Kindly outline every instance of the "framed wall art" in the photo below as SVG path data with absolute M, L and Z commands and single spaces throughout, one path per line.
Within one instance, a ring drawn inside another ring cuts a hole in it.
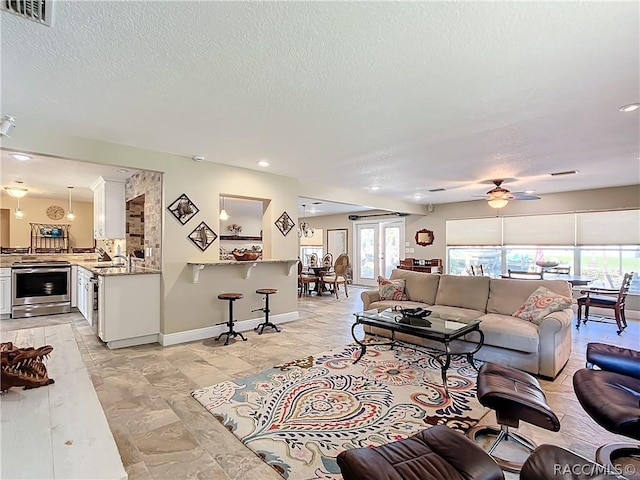
M 343 253 L 347 255 L 348 235 L 348 229 L 327 229 L 327 252 L 331 253 L 335 258 Z
M 201 251 L 205 251 L 218 237 L 218 235 L 210 229 L 210 228 L 205 222 L 201 222 L 189 235 L 188 237 Z
M 172 203 L 167 208 L 182 225 L 186 224 L 189 220 L 199 212 L 199 210 L 195 204 L 191 201 L 187 195 L 183 193 Z
M 417 245 L 423 246 L 427 246 L 433 244 L 434 239 L 434 235 L 433 231 L 426 229 L 421 229 L 416 232 L 415 237 L 415 241 Z
M 281 216 L 276 220 L 275 224 L 284 236 L 288 234 L 295 225 L 293 221 L 286 211 L 281 214 Z

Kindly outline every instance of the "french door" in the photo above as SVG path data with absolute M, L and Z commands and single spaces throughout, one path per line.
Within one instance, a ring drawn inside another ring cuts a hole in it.
M 378 275 L 389 277 L 392 270 L 399 265 L 400 258 L 404 257 L 404 245 L 405 223 L 403 218 L 402 220 L 355 223 L 355 261 L 353 266 L 354 274 L 354 283 L 367 286 L 376 286 Z

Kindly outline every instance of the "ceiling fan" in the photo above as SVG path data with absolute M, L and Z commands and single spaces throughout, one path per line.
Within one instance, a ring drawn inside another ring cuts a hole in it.
M 491 180 L 495 187 L 487 192 L 484 198 L 488 200 L 489 206 L 497 209 L 505 207 L 510 200 L 539 200 L 541 197 L 524 192 L 512 192 L 501 186 L 504 180 L 502 179 Z

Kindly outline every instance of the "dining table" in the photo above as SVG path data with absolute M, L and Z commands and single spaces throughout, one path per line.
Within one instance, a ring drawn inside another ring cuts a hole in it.
M 320 279 L 324 276 L 328 274 L 331 268 L 330 264 L 323 266 L 309 266 L 308 268 L 313 271 L 314 275 Z M 315 283 L 315 289 L 312 291 L 316 292 L 316 295 L 321 296 L 325 291 L 330 292 L 325 287 L 324 283 L 320 280 Z
M 596 280 L 596 278 L 583 275 L 561 274 L 551 274 L 544 272 L 543 275 L 543 279 L 548 280 L 564 280 L 568 282 L 573 286 L 584 286 L 589 284 Z M 511 278 L 508 274 L 502 274 L 501 277 L 506 279 Z

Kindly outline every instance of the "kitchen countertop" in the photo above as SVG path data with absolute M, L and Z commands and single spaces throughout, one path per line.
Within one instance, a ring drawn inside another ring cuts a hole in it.
M 64 260 L 69 261 L 70 265 L 75 265 L 86 269 L 97 275 L 107 276 L 126 275 L 160 274 L 161 270 L 143 267 L 139 265 L 135 261 L 130 269 L 126 267 L 106 267 L 112 262 L 98 262 L 97 259 L 90 259 L 85 255 L 75 259 L 71 256 L 59 255 L 49 255 L 45 257 L 30 255 L 3 255 L 0 259 L 0 268 L 11 268 L 14 262 L 23 260 L 31 260 L 44 262 L 48 260 Z

